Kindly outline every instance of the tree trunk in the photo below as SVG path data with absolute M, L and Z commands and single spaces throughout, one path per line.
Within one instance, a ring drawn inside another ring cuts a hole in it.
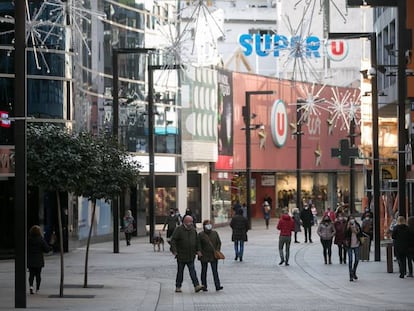
M 61 213 L 60 195 L 59 191 L 56 191 L 57 203 L 58 222 L 59 238 L 60 259 L 60 280 L 59 293 L 59 297 L 63 297 L 64 277 L 64 259 L 63 238 L 62 217 Z
M 88 259 L 90 243 L 93 227 L 95 222 L 96 204 L 96 199 L 92 200 L 92 214 L 90 227 L 87 242 L 85 259 L 84 276 L 84 282 L 83 287 L 86 288 L 88 287 L 88 281 L 87 283 L 88 275 Z

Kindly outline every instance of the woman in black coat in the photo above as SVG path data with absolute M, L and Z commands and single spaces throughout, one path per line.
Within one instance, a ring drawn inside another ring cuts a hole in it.
M 235 260 L 240 259 L 238 260 L 242 261 L 244 250 L 244 242 L 247 241 L 248 221 L 244 216 L 243 218 L 243 213 L 242 209 L 239 209 L 236 214 L 232 219 L 230 223 L 230 227 L 232 228 L 232 241 L 234 242 L 235 256 Z
M 36 277 L 36 292 L 40 290 L 41 276 L 41 271 L 44 266 L 44 259 L 43 252 L 50 252 L 52 249 L 44 240 L 41 233 L 40 227 L 34 224 L 29 231 L 29 235 L 27 243 L 27 266 L 29 270 L 29 278 L 30 294 L 34 294 L 33 283 Z
M 406 273 L 407 258 L 409 254 L 410 236 L 409 229 L 406 224 L 405 217 L 399 216 L 397 219 L 397 224 L 394 228 L 392 232 L 392 237 L 394 241 L 394 248 L 396 256 L 398 260 L 400 274 L 399 278 L 404 278 Z

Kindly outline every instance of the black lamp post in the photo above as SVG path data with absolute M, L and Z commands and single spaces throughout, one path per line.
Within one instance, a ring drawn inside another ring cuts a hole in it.
M 15 126 L 14 130 L 15 150 L 15 192 L 14 196 L 15 216 L 14 236 L 15 238 L 14 244 L 15 258 L 15 308 L 26 308 L 26 252 L 27 240 L 26 236 L 27 232 L 27 185 L 26 176 L 27 172 L 26 159 L 26 117 L 27 113 L 26 102 L 26 42 L 25 37 L 26 33 L 25 28 L 26 14 L 25 1 L 15 1 L 15 41 L 14 45 L 15 65 Z
M 302 134 L 303 136 L 302 127 L 302 123 L 301 118 L 302 114 L 301 105 L 307 102 L 305 101 L 307 100 L 299 99 L 297 100 L 296 121 L 296 132 L 294 133 L 296 136 L 296 193 L 296 207 L 300 209 L 302 208 L 301 201 L 302 203 L 302 198 L 301 191 L 302 193 L 301 184 L 301 172 L 302 166 L 301 168 L 302 158 L 301 156 L 302 154 L 301 150 L 302 146 Z
M 246 148 L 246 201 L 247 213 L 249 228 L 251 228 L 251 168 L 251 128 L 252 130 L 251 120 L 250 97 L 253 95 L 265 95 L 274 94 L 274 91 L 268 91 L 265 90 L 261 91 L 245 91 L 245 101 L 246 105 L 243 110 L 243 114 L 245 126 Z M 253 125 L 253 129 L 259 128 L 259 126 Z
M 377 75 L 375 71 L 375 74 L 371 76 L 371 90 L 372 100 L 371 104 L 372 122 L 372 142 L 373 184 L 374 216 L 374 241 L 375 261 L 380 261 L 380 208 L 379 210 L 380 202 L 380 179 L 379 156 L 378 134 L 379 132 L 378 118 L 379 114 L 378 109 L 378 100 Z M 377 46 L 376 33 L 372 32 L 365 33 L 328 33 L 328 39 L 353 39 L 366 38 L 371 41 L 370 48 L 371 65 L 376 71 L 377 67 L 377 53 L 376 55 Z M 350 203 L 354 205 L 354 188 L 353 175 L 350 178 L 350 195 Z M 353 147 L 355 134 L 354 133 L 355 122 L 351 122 L 350 127 L 350 133 L 351 147 Z M 351 169 L 350 174 L 354 174 L 354 170 L 353 165 L 355 160 L 351 158 Z

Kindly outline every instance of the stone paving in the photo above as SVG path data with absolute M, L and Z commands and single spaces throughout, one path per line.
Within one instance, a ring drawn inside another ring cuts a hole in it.
M 264 220 L 255 220 L 248 234 L 249 240 L 245 245 L 245 252 L 243 262 L 235 261 L 230 227 L 226 226 L 217 228 L 222 240 L 222 249 L 227 258 L 219 263 L 219 273 L 224 290 L 215 292 L 210 269 L 208 273 L 209 291 L 195 294 L 187 270 L 184 275 L 183 293 L 174 293 L 175 283 L 176 263 L 166 244 L 165 251 L 155 252 L 147 237 L 133 238 L 131 247 L 126 247 L 122 240 L 119 254 L 113 254 L 112 242 L 95 244 L 90 247 L 88 282 L 91 288 L 82 288 L 84 271 L 85 248 L 78 248 L 65 255 L 64 263 L 65 267 L 64 298 L 50 298 L 59 294 L 60 260 L 58 255 L 47 256 L 42 276 L 42 284 L 40 293 L 27 296 L 27 309 L 42 310 L 97 310 L 110 311 L 121 310 L 166 311 L 245 310 L 312 310 L 323 311 L 327 310 L 362 311 L 370 310 L 383 311 L 405 311 L 414 310 L 414 278 L 399 279 L 398 266 L 394 262 L 394 273 L 386 273 L 385 249 L 382 250 L 381 262 L 373 262 L 373 249 L 370 262 L 360 262 L 358 269 L 359 279 L 355 282 L 349 282 L 347 265 L 340 265 L 335 246 L 333 246 L 333 265 L 324 265 L 322 257 L 322 249 L 318 237 L 314 233 L 312 244 L 307 243 L 291 244 L 291 253 L 290 266 L 278 266 L 279 258 L 277 246 L 278 233 L 275 228 L 277 220 L 273 218 L 269 230 L 265 229 Z M 14 310 L 14 262 L 10 260 L 0 261 L 0 310 Z M 202 271 L 197 261 L 196 266 L 198 274 Z M 92 298 L 66 298 L 71 296 Z M 303 235 L 299 234 L 299 240 L 303 241 Z

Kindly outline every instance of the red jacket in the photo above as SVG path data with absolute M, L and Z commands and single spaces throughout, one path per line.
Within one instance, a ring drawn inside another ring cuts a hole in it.
M 277 229 L 280 230 L 280 236 L 291 236 L 291 232 L 294 231 L 294 226 L 295 228 L 294 221 L 288 214 L 283 214 L 277 225 Z

